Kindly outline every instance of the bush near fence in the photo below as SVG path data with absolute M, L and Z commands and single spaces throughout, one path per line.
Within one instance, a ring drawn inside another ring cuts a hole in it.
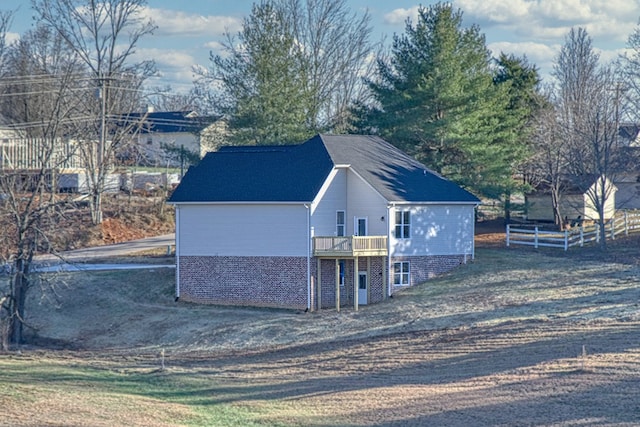
M 506 230 L 506 246 L 521 245 L 541 247 L 563 248 L 565 251 L 574 246 L 583 246 L 590 243 L 599 243 L 601 236 L 600 225 L 596 224 L 586 225 L 562 231 L 552 231 L 543 225 L 535 224 L 508 224 Z M 605 223 L 605 235 L 607 239 L 614 239 L 618 236 L 640 232 L 640 211 L 618 211 L 614 218 Z

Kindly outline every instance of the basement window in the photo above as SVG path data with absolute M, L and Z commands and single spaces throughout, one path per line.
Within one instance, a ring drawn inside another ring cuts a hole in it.
M 411 283 L 409 282 L 410 276 L 410 264 L 407 260 L 403 262 L 397 262 L 393 264 L 393 284 L 399 286 L 407 286 Z

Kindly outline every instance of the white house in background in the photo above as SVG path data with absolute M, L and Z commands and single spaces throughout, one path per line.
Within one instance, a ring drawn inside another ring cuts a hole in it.
M 131 132 L 135 134 L 135 162 L 151 165 L 165 166 L 167 165 L 176 166 L 180 165 L 180 149 L 200 156 L 204 154 L 206 145 L 204 139 L 214 132 L 219 117 L 200 116 L 193 111 L 172 111 L 164 112 L 149 111 L 142 113 L 130 113 L 123 118 L 123 125 L 135 124 Z M 173 148 L 168 150 L 167 146 Z
M 593 196 L 601 193 L 599 185 L 599 179 L 593 178 L 589 183 L 584 186 L 565 184 L 560 201 L 560 210 L 562 218 L 567 218 L 569 222 L 573 222 L 578 219 L 596 220 L 599 217 L 598 212 L 593 202 Z M 531 221 L 540 221 L 553 222 L 554 218 L 552 200 L 551 194 L 543 186 L 534 192 L 526 195 L 527 215 L 527 219 Z M 608 194 L 605 202 L 604 211 L 605 220 L 615 217 L 616 205 L 616 198 L 617 188 L 610 180 L 605 178 L 606 185 Z
M 620 136 L 625 156 L 628 162 L 624 172 L 616 174 L 614 182 L 618 190 L 616 194 L 616 209 L 640 209 L 640 125 L 632 123 L 625 123 L 620 126 Z
M 184 300 L 206 303 L 281 307 L 310 310 L 380 302 L 402 287 L 420 284 L 474 258 L 474 211 L 480 200 L 475 196 L 440 176 L 378 137 L 350 135 L 318 135 L 302 144 L 293 146 L 227 147 L 207 154 L 197 166 L 191 167 L 168 201 L 176 206 L 177 296 Z

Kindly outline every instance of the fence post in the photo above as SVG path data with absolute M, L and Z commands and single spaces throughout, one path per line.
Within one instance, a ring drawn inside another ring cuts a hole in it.
M 538 226 L 535 226 L 534 243 L 534 247 L 537 248 L 538 248 Z
M 580 228 L 579 233 L 580 231 L 579 238 L 579 243 L 580 247 L 583 247 L 584 245 L 584 226 L 581 225 Z
M 610 220 L 611 228 L 611 239 L 614 240 L 615 240 L 615 231 L 616 225 L 615 216 Z
M 600 241 L 600 225 L 601 224 L 597 223 L 595 228 L 596 234 L 596 243 L 599 243 Z
M 564 250 L 567 251 L 568 249 L 568 243 L 569 233 L 567 229 L 565 229 L 564 234 Z
M 624 228 L 625 232 L 625 236 L 628 236 L 629 234 L 628 223 L 627 212 L 625 211 L 623 212 Z
M 506 229 L 506 246 L 509 247 L 510 245 L 510 224 L 507 224 Z

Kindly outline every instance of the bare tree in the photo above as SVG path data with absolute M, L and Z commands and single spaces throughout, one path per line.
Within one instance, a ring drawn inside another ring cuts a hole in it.
M 37 27 L 22 35 L 18 41 L 9 46 L 6 50 L 3 79 L 0 85 L 3 95 L 0 99 L 0 112 L 22 135 L 32 138 L 41 138 L 46 136 L 48 128 L 41 126 L 50 120 L 54 110 L 62 105 L 70 110 L 76 110 L 78 116 L 85 115 L 77 105 L 82 96 L 78 96 L 78 92 L 83 90 L 83 84 L 87 79 L 76 55 L 66 47 L 66 43 L 56 34 L 45 27 Z M 57 92 L 65 95 L 64 103 L 50 95 Z M 74 85 L 73 89 L 60 92 L 60 85 Z M 66 81 L 60 76 L 68 76 L 73 81 Z M 71 119 L 68 113 L 64 120 Z
M 302 48 L 302 57 L 306 74 L 305 83 L 307 92 L 312 96 L 312 109 L 309 113 L 312 129 L 330 129 L 337 133 L 348 131 L 351 120 L 350 110 L 354 103 L 366 103 L 371 94 L 363 83 L 363 78 L 373 76 L 375 64 L 376 47 L 370 40 L 370 15 L 366 13 L 360 15 L 350 12 L 345 0 L 280 0 L 279 7 L 285 12 L 296 41 Z
M 34 283 L 32 271 L 35 253 L 55 251 L 51 238 L 60 234 L 56 226 L 65 209 L 71 202 L 70 197 L 55 195 L 55 171 L 65 165 L 71 152 L 60 149 L 61 136 L 67 133 L 67 125 L 77 112 L 77 67 L 73 56 L 66 56 L 59 52 L 51 53 L 58 45 L 55 40 L 36 30 L 30 33 L 3 55 L 3 66 L 14 84 L 0 87 L 4 98 L 17 98 L 15 105 L 20 105 L 23 122 L 18 125 L 24 134 L 38 137 L 21 139 L 31 156 L 28 167 L 4 167 L 4 162 L 0 164 L 0 229 L 4 230 L 0 235 L 0 263 L 9 274 L 8 286 L 2 289 L 0 296 L 0 321 L 3 345 L 22 342 L 27 293 Z M 18 83 L 32 88 L 27 92 L 12 92 Z
M 634 30 L 628 39 L 627 45 L 629 49 L 627 53 L 621 57 L 622 73 L 625 87 L 628 89 L 625 94 L 625 101 L 631 106 L 628 111 L 629 115 L 626 119 L 636 121 L 640 120 L 640 23 Z
M 369 95 L 368 88 L 363 83 L 363 77 L 372 74 L 376 47 L 369 39 L 371 33 L 369 13 L 359 14 L 350 12 L 346 0 L 268 0 L 254 4 L 251 15 L 245 19 L 242 30 L 237 35 L 227 34 L 223 55 L 212 55 L 209 69 L 195 70 L 200 76 L 193 89 L 200 95 L 207 95 L 216 108 L 213 112 L 226 115 L 231 141 L 240 144 L 274 144 L 298 142 L 318 132 L 344 132 L 348 130 L 351 117 L 351 108 L 356 102 L 365 103 Z
M 584 29 L 571 30 L 568 35 L 554 66 L 554 75 L 558 82 L 556 103 L 566 151 L 567 170 L 575 186 L 585 192 L 597 214 L 595 220 L 599 223 L 602 236 L 600 240 L 602 248 L 606 248 L 605 229 L 606 214 L 605 208 L 612 195 L 613 188 L 611 184 L 620 169 L 620 149 L 618 139 L 620 119 L 623 113 L 621 86 L 617 83 L 618 77 L 611 66 L 600 66 L 599 57 L 593 50 L 590 37 Z
M 92 219 L 95 224 L 102 223 L 102 195 L 117 151 L 130 140 L 130 131 L 136 125 L 122 126 L 121 116 L 140 108 L 140 91 L 143 81 L 154 72 L 153 61 L 130 62 L 140 39 L 152 33 L 155 28 L 153 22 L 142 19 L 141 12 L 147 0 L 32 0 L 32 5 L 41 24 L 48 26 L 58 33 L 79 57 L 93 79 L 93 85 L 86 88 L 99 92 L 98 99 L 87 98 L 85 109 L 94 119 L 93 123 L 78 126 L 75 133 L 78 139 L 82 141 L 81 148 L 89 173 Z
M 539 188 L 550 193 L 555 224 L 560 228 L 564 225 L 560 207 L 562 195 L 565 189 L 566 183 L 565 177 L 567 173 L 566 160 L 566 147 L 563 140 L 563 135 L 556 108 L 552 102 L 545 107 L 537 111 L 531 122 L 531 131 L 530 138 L 533 154 L 524 167 L 527 180 L 534 188 Z

